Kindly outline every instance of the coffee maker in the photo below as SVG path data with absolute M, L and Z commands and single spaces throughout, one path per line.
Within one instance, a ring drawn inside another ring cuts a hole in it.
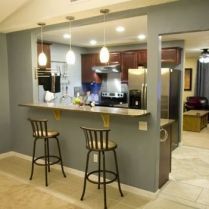
M 133 89 L 129 91 L 129 108 L 134 109 L 141 109 L 141 91 L 139 90 Z

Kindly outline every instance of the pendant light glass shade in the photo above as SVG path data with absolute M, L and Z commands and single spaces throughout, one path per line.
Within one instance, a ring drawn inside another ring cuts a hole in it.
M 66 56 L 66 60 L 67 64 L 73 65 L 74 63 L 75 65 L 75 54 L 73 50 L 72 52 L 71 48 L 67 53 Z
M 72 65 L 76 64 L 75 63 L 75 54 L 73 50 L 71 48 L 71 40 L 72 42 L 71 38 L 72 40 L 71 29 L 71 21 L 74 20 L 74 17 L 70 16 L 67 16 L 66 18 L 69 22 L 69 28 L 70 42 L 70 48 L 66 55 L 66 60 L 67 64 Z
M 39 66 L 43 66 L 42 67 L 46 66 L 47 62 L 47 58 L 44 52 L 41 52 L 38 57 L 38 62 Z
M 45 23 L 38 23 L 39 26 L 41 26 L 41 52 L 38 56 L 38 65 L 42 67 L 45 67 L 47 64 L 47 57 L 43 50 L 43 28 L 45 25 Z
M 109 51 L 107 47 L 103 46 L 100 51 L 100 62 L 103 63 L 107 63 L 109 61 L 109 57 L 110 57 Z
M 100 61 L 101 63 L 105 63 L 109 62 L 110 55 L 109 52 L 108 48 L 106 46 L 106 29 L 105 25 L 106 19 L 106 14 L 110 12 L 109 11 L 108 9 L 102 9 L 101 11 L 100 9 L 100 14 L 101 12 L 104 16 L 104 43 L 102 49 L 101 47 L 99 58 L 100 56 Z
M 203 53 L 202 51 L 201 55 L 199 59 L 199 62 L 204 63 L 209 63 L 209 53 L 208 49 L 203 49 Z

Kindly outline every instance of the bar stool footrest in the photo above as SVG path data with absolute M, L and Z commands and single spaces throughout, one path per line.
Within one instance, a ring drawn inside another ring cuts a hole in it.
M 50 162 L 49 161 L 49 165 L 53 165 L 58 163 L 61 162 L 61 158 L 60 158 L 57 156 L 51 155 L 46 157 L 50 158 L 48 159 L 52 158 L 56 159 L 56 161 Z M 45 156 L 40 156 L 36 158 L 35 157 L 34 162 L 35 164 L 41 166 L 45 166 L 45 162 L 41 163 L 36 161 L 39 160 L 45 160 Z M 48 160 L 47 163 L 48 165 Z
M 105 181 L 105 184 L 109 184 L 115 181 L 117 178 L 118 177 L 116 173 L 114 172 L 109 170 L 105 170 L 106 175 L 108 173 L 113 175 L 113 178 L 110 180 Z M 87 180 L 92 183 L 95 184 L 99 184 L 99 182 L 97 181 L 93 181 L 95 180 L 90 179 L 90 176 L 94 174 L 98 174 L 99 172 L 99 170 L 95 170 L 93 171 L 92 171 L 87 174 Z M 104 184 L 104 181 L 101 181 L 100 184 Z M 103 170 L 100 170 L 101 175 L 103 172 Z

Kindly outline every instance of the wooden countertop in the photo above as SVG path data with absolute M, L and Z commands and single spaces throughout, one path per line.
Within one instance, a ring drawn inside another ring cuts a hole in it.
M 60 110 L 67 111 L 73 111 L 84 112 L 97 113 L 115 115 L 120 115 L 127 116 L 138 117 L 147 115 L 151 114 L 145 110 L 133 109 L 123 108 L 105 107 L 101 107 L 97 106 L 93 107 L 87 106 L 67 105 L 58 104 L 50 103 L 26 103 L 24 104 L 19 104 L 19 106 L 26 107 L 44 109 Z

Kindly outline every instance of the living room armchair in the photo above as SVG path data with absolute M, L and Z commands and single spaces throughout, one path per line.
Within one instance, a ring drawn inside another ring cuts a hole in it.
M 209 110 L 208 99 L 206 97 L 194 96 L 189 96 L 188 98 L 187 96 L 187 101 L 185 102 L 184 107 L 186 111 L 193 110 Z

